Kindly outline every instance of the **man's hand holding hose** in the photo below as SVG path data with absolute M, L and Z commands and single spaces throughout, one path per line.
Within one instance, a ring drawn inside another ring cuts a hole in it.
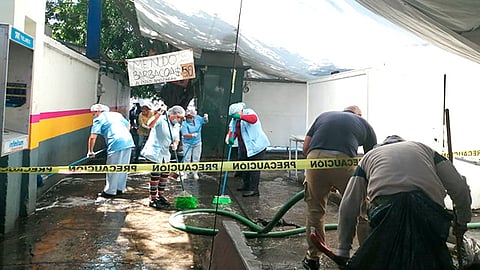
M 348 260 L 350 259 L 349 255 L 349 251 L 344 252 L 341 250 L 339 250 L 339 255 L 334 254 L 326 245 L 325 242 L 322 241 L 320 237 L 317 233 L 314 227 L 311 227 L 309 237 L 317 249 L 331 259 L 338 265 L 340 269 L 344 269 L 347 264 Z

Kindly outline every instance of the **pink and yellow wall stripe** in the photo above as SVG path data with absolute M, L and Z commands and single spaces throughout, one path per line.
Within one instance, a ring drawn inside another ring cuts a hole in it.
M 44 141 L 69 133 L 86 128 L 92 125 L 93 115 L 89 109 L 81 109 L 77 110 L 73 110 L 50 112 L 44 112 L 30 116 L 30 136 L 29 149 L 31 150 L 39 147 L 39 144 Z

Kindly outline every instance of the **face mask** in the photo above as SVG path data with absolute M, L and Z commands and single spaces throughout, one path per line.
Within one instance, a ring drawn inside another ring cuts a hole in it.
M 177 119 L 175 119 L 171 121 L 173 126 L 174 125 L 175 125 L 179 123 Z
M 193 119 L 187 119 L 186 122 L 189 123 L 193 123 Z

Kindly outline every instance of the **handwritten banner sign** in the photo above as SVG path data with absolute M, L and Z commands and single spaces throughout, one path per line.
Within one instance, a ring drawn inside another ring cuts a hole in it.
M 180 51 L 164 54 L 140 58 L 131 59 L 127 60 L 129 79 L 130 86 L 136 86 L 182 80 L 195 78 L 195 73 L 193 51 L 188 49 Z

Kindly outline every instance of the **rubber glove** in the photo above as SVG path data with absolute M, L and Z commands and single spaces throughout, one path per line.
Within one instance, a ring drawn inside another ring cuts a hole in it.
M 241 115 L 237 113 L 233 114 L 232 117 L 234 119 L 238 119 L 236 120 L 241 119 Z
M 191 137 L 197 137 L 198 135 L 198 133 L 191 133 Z
M 234 138 L 232 137 L 231 136 L 228 140 L 228 144 L 231 145 L 235 144 L 234 143 Z
M 339 269 L 345 269 L 347 263 L 350 258 L 350 252 L 349 250 L 345 250 L 339 249 L 337 252 L 337 260 L 335 260 L 339 267 Z
M 94 158 L 95 157 L 95 153 L 94 152 L 90 152 L 90 150 L 87 154 L 87 158 Z
M 346 266 L 350 258 L 350 257 L 337 256 L 338 260 L 336 262 L 341 270 L 346 269 Z
M 141 126 L 146 129 L 150 129 L 150 127 L 148 125 L 144 124 L 141 125 Z

